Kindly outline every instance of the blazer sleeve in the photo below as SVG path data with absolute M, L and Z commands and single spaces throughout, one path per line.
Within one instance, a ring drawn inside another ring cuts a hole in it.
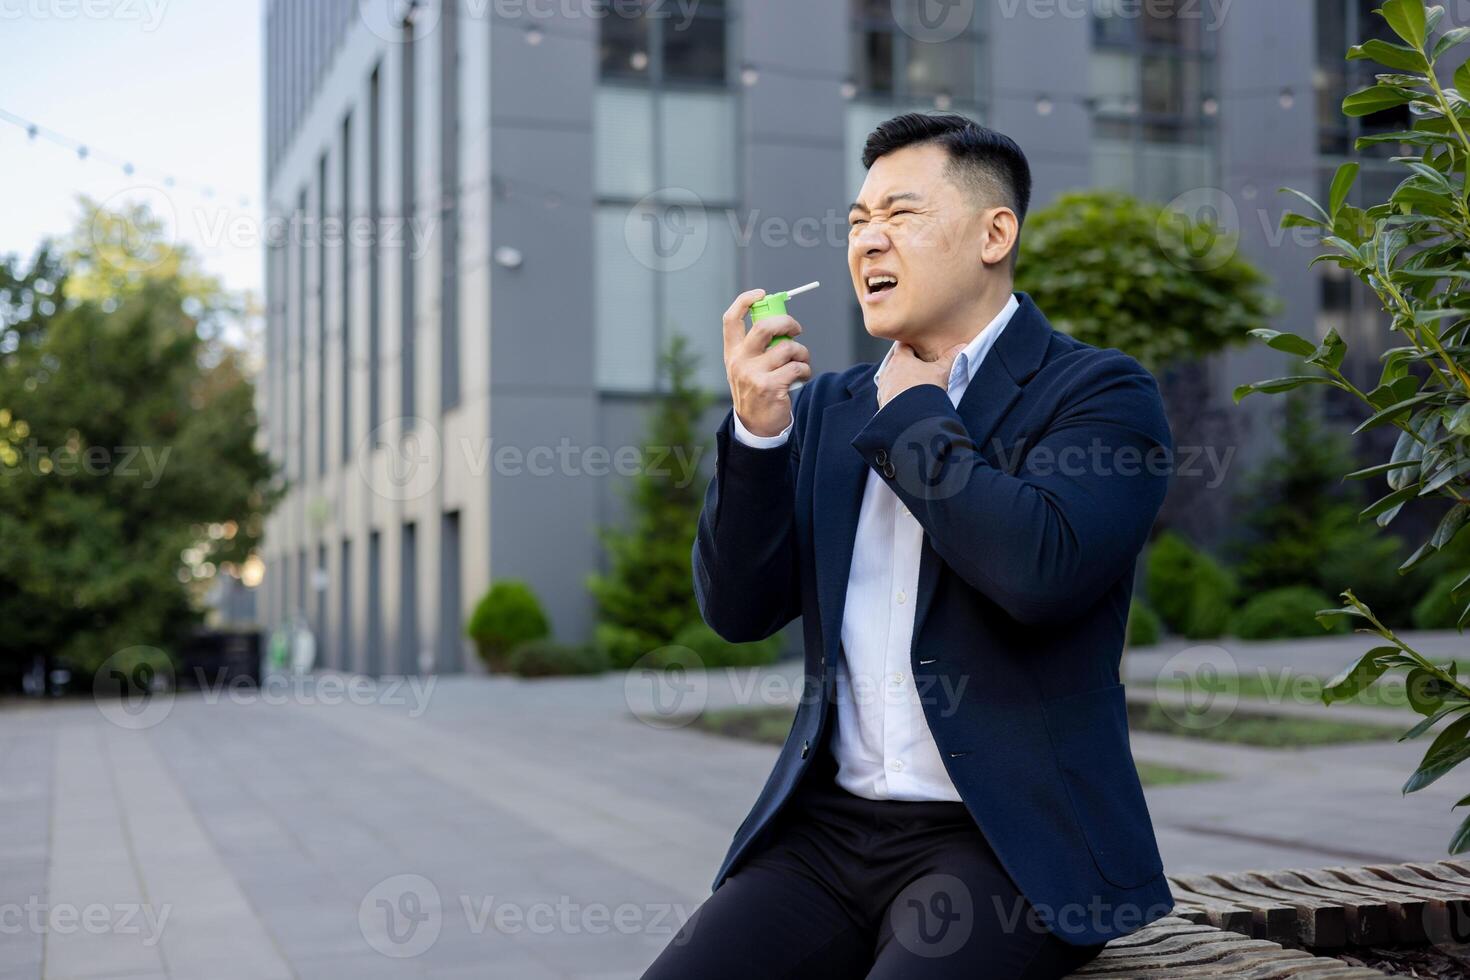
M 1173 453 L 1172 439 L 1155 378 L 1134 359 L 1111 348 L 1093 359 L 1064 396 L 1052 421 L 1023 450 L 1024 459 L 1014 476 L 984 460 L 945 391 L 937 385 L 916 385 L 893 397 L 852 440 L 853 445 L 882 476 L 924 528 L 938 556 L 966 582 L 1024 624 L 1057 624 L 1081 615 L 1132 565 L 1144 544 L 1166 494 Z
M 744 444 L 733 436 L 733 408 L 727 413 L 716 435 L 716 461 L 699 518 L 692 554 L 693 583 L 698 607 L 706 624 L 728 642 L 750 642 L 768 638 L 802 613 L 798 540 L 795 528 L 795 491 L 801 451 L 805 395 L 814 386 L 810 381 L 793 395 L 793 435 L 779 447 L 759 448 Z

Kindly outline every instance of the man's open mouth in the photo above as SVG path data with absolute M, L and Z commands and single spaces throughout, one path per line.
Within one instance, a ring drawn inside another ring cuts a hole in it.
M 866 284 L 869 295 L 886 291 L 895 288 L 897 284 L 897 278 L 891 275 L 875 275 L 866 277 Z

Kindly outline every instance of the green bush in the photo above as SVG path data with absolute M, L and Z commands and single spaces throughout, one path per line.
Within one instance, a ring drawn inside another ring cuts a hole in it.
M 1333 619 L 1331 628 L 1325 628 L 1316 618 L 1317 611 L 1337 607 L 1325 592 L 1308 586 L 1285 586 L 1259 593 L 1246 602 L 1230 620 L 1230 632 L 1238 638 L 1257 640 L 1320 636 L 1325 633 L 1345 633 L 1348 624 L 1341 618 Z
M 1148 601 L 1168 628 L 1191 639 L 1207 639 L 1220 636 L 1228 624 L 1237 589 L 1235 579 L 1231 572 L 1213 558 L 1196 548 L 1175 531 L 1165 531 L 1158 536 L 1149 548 L 1145 576 Z
M 522 643 L 547 637 L 550 632 L 549 623 L 540 602 L 527 584 L 518 580 L 504 580 L 493 585 L 477 605 L 466 627 L 466 633 L 473 640 L 482 659 L 493 672 L 510 670 L 509 657 L 511 650 Z
M 1279 429 L 1278 450 L 1247 475 L 1237 495 L 1238 515 L 1227 551 L 1244 594 L 1255 595 L 1286 586 L 1309 586 L 1334 597 L 1350 586 L 1386 616 L 1409 611 L 1421 592 L 1414 581 L 1398 574 L 1396 568 L 1406 556 L 1401 538 L 1382 534 L 1374 521 L 1359 519 L 1359 511 L 1371 502 L 1360 481 L 1344 481 L 1340 475 L 1355 468 L 1349 437 L 1323 421 L 1320 388 L 1304 388 L 1288 393 Z
M 626 670 L 641 659 L 644 655 L 665 645 L 666 641 L 647 631 L 610 622 L 597 623 L 594 632 L 594 644 L 604 653 L 613 667 Z
M 1457 623 L 1466 603 L 1452 599 L 1451 590 L 1464 576 L 1460 571 L 1439 576 L 1413 609 L 1412 620 L 1415 629 L 1457 629 Z
M 719 636 L 701 621 L 688 624 L 675 635 L 672 646 L 685 647 L 693 651 L 706 668 L 756 666 L 774 663 L 782 652 L 781 636 L 777 634 L 760 641 L 745 643 L 730 643 Z
M 1131 604 L 1126 631 L 1128 648 L 1156 645 L 1159 640 L 1161 627 L 1157 614 L 1145 604 L 1135 599 Z
M 605 652 L 594 644 L 571 645 L 558 643 L 547 639 L 539 639 L 519 644 L 512 649 L 507 658 L 510 672 L 526 677 L 543 677 L 594 674 L 608 670 L 612 666 Z
M 624 526 L 601 528 L 600 535 L 606 554 L 605 571 L 590 574 L 587 583 L 597 606 L 597 642 L 618 668 L 628 668 L 646 653 L 669 644 L 681 626 L 700 615 L 693 590 L 691 554 L 707 482 L 692 467 L 707 451 L 701 421 L 713 398 L 696 385 L 697 356 L 684 337 L 675 331 L 660 359 L 660 377 L 666 386 L 656 400 L 642 443 L 667 463 L 641 469 L 628 485 L 628 508 Z
M 1155 372 L 1183 359 L 1200 358 L 1246 340 L 1249 330 L 1266 326 L 1277 305 L 1269 292 L 1267 279 L 1236 246 L 1236 237 L 1219 223 L 1107 189 L 1067 192 L 1026 218 L 1025 260 L 1018 269 L 1017 288 L 1029 293 L 1057 329 L 1093 345 L 1121 349 Z

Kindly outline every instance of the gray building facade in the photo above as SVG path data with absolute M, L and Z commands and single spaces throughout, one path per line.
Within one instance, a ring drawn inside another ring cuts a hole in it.
M 1242 250 L 1271 273 L 1284 327 L 1304 332 L 1341 314 L 1308 261 L 1314 250 L 1279 233 L 1280 185 L 1314 188 L 1334 159 L 1318 142 L 1319 105 L 1328 99 L 1321 37 L 1374 5 L 1356 0 L 1283 3 L 1261 0 L 996 0 L 990 3 L 870 0 L 384 0 L 269 0 L 265 7 L 266 193 L 275 235 L 266 251 L 267 343 L 260 397 L 266 439 L 291 488 L 267 524 L 261 620 L 269 627 L 298 612 L 311 621 L 324 665 L 369 673 L 479 669 L 461 628 L 476 599 L 496 579 L 523 578 L 543 597 L 560 640 L 589 639 L 595 611 L 584 580 L 603 561 L 595 529 L 618 521 L 664 343 L 680 332 L 701 356 L 700 381 L 725 398 L 719 316 L 737 291 L 823 281 L 794 308 L 819 372 L 882 355 L 864 331 L 845 268 L 846 209 L 862 179 L 858 150 L 873 124 L 908 108 L 958 110 L 1016 137 L 1033 162 L 1036 208 L 1070 188 L 1113 185 L 1149 198 L 1225 209 L 1240 231 Z M 1270 404 L 1229 405 L 1229 388 L 1279 368 L 1279 355 L 1251 347 L 1213 359 L 1193 382 L 1209 387 L 1199 431 L 1256 452 Z

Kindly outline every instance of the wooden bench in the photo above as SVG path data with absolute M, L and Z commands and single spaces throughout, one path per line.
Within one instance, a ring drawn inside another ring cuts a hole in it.
M 1376 970 L 1352 966 L 1317 952 L 1385 944 L 1460 946 L 1470 943 L 1470 862 L 1446 860 L 1386 865 L 1168 876 L 1177 903 L 1172 914 L 1108 945 L 1103 953 L 1074 977 L 1128 977 L 1143 980 L 1182 977 L 1250 978 L 1257 980 L 1280 977 L 1351 978 L 1388 976 Z

